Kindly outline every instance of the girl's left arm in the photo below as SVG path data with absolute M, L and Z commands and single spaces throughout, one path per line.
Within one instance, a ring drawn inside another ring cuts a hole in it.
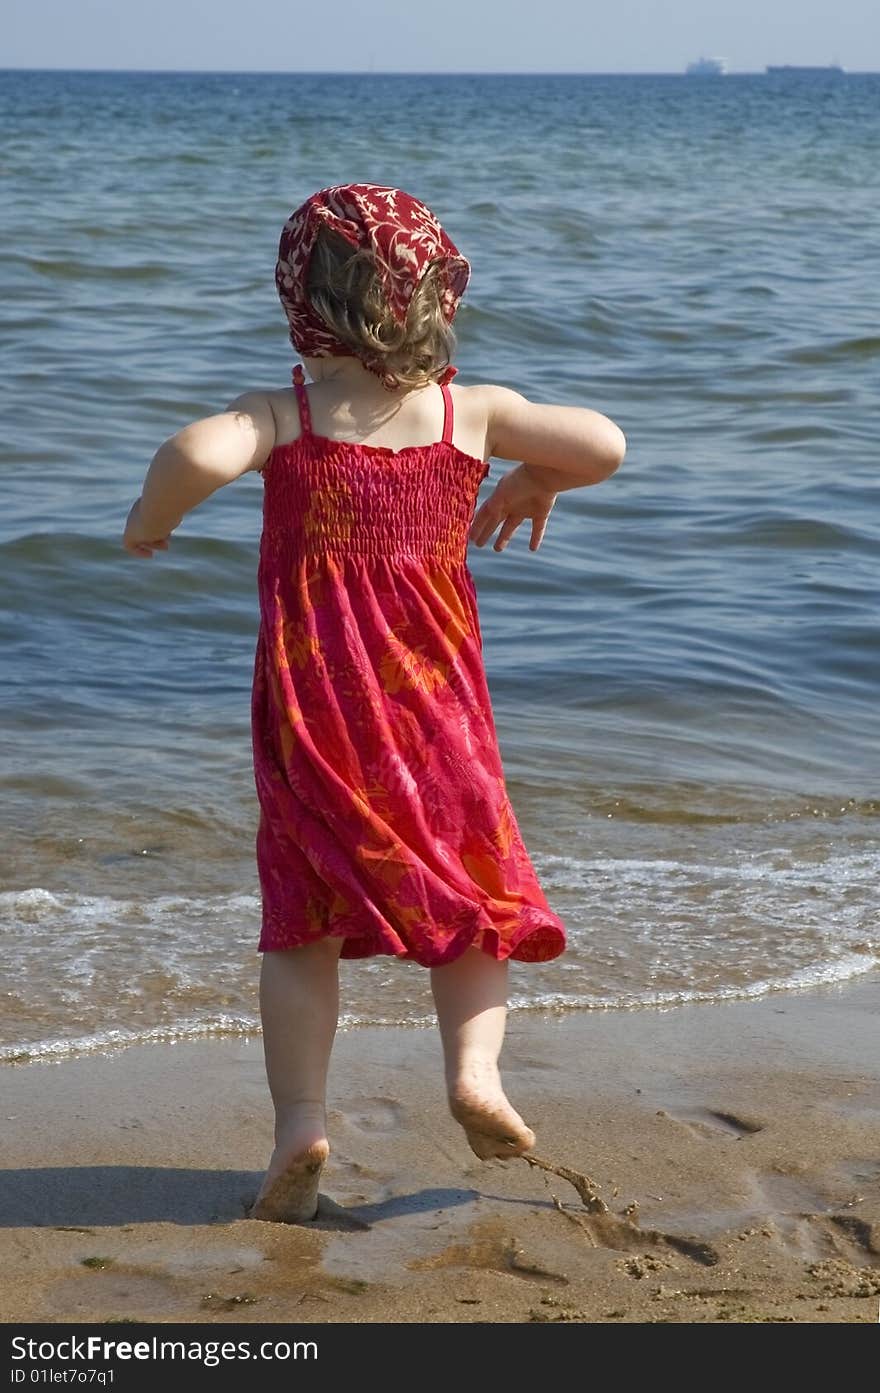
M 191 423 L 161 444 L 149 465 L 140 497 L 131 508 L 126 525 L 122 545 L 136 555 L 151 555 L 155 549 L 167 549 L 170 534 L 179 526 L 184 516 L 219 488 L 248 472 L 262 467 L 276 443 L 276 422 L 269 397 L 263 392 L 249 392 L 238 397 L 221 413 Z

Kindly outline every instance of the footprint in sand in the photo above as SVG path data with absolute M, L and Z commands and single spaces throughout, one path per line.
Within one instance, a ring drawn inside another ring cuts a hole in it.
M 880 1223 L 862 1219 L 852 1215 L 834 1214 L 829 1217 L 830 1222 L 849 1244 L 855 1256 L 863 1260 L 866 1255 L 873 1258 L 880 1258 Z
M 657 1117 L 667 1118 L 680 1124 L 694 1135 L 704 1138 L 726 1138 L 739 1140 L 763 1131 L 766 1125 L 764 1122 L 726 1110 L 699 1107 L 685 1110 L 678 1109 L 674 1112 L 661 1109 L 656 1112 Z
M 388 1133 L 398 1130 L 403 1124 L 403 1110 L 399 1102 L 393 1099 L 375 1097 L 361 1100 L 357 1105 L 344 1111 L 340 1116 L 347 1123 L 365 1133 Z
M 777 1216 L 776 1227 L 779 1231 L 779 1241 L 798 1256 L 816 1261 L 835 1259 L 860 1267 L 867 1264 L 876 1269 L 880 1263 L 880 1224 L 849 1214 L 829 1211 L 829 1205 L 820 1203 L 796 1212 Z
M 880 1226 L 857 1214 L 846 1212 L 845 1207 L 853 1198 L 841 1194 L 839 1182 L 808 1174 L 792 1173 L 776 1164 L 770 1172 L 746 1171 L 742 1177 L 744 1205 L 728 1214 L 729 1226 L 744 1225 L 738 1236 L 743 1240 L 759 1234 L 790 1255 L 803 1261 L 818 1261 L 835 1258 L 859 1264 L 880 1258 Z

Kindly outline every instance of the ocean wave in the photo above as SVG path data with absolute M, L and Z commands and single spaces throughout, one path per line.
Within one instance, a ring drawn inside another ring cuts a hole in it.
M 166 894 L 144 899 L 53 891 L 38 886 L 0 892 L 0 925 L 56 923 L 62 918 L 68 925 L 122 924 L 133 920 L 139 922 L 156 922 L 167 918 L 176 921 L 181 914 L 210 916 L 222 912 L 240 914 L 259 914 L 261 901 L 257 895 L 236 893 L 207 895 Z
M 627 1010 L 643 1008 L 671 1008 L 692 1003 L 717 1003 L 736 1000 L 753 1000 L 773 994 L 812 989 L 824 985 L 840 984 L 880 968 L 880 956 L 868 956 L 852 953 L 832 962 L 820 963 L 773 978 L 769 977 L 746 985 L 725 987 L 634 993 L 621 997 L 613 997 L 594 994 L 541 993 L 532 998 L 515 996 L 509 1002 L 510 1009 L 525 1012 L 603 1010 Z
M 877 969 L 880 961 L 852 955 L 837 962 L 822 964 L 740 987 L 635 993 L 617 999 L 599 994 L 540 993 L 533 997 L 513 995 L 509 1002 L 510 1013 L 569 1013 L 589 1011 L 624 1011 L 674 1008 L 690 1004 L 707 1004 L 741 1000 L 753 1000 L 774 994 L 808 990 L 827 985 L 841 984 Z M 52 1037 L 0 1047 L 0 1066 L 55 1062 L 97 1054 L 112 1055 L 131 1047 L 222 1038 L 255 1039 L 263 1035 L 258 1017 L 215 1016 L 202 1020 L 189 1020 L 143 1029 L 112 1029 L 70 1037 Z M 347 1012 L 340 1016 L 339 1031 L 363 1028 L 428 1029 L 437 1026 L 433 1014 L 402 1012 L 396 1015 L 372 1015 Z
M 136 1046 L 193 1041 L 212 1038 L 254 1038 L 263 1035 L 258 1017 L 216 1015 L 204 1019 L 186 1020 L 143 1029 L 111 1029 L 67 1037 L 49 1037 L 39 1040 L 10 1044 L 0 1047 L 0 1064 L 11 1065 L 40 1062 L 49 1063 L 92 1054 L 112 1054 Z M 363 1016 L 352 1013 L 341 1013 L 338 1029 L 343 1030 L 366 1026 L 394 1028 L 426 1028 L 435 1024 L 434 1018 L 423 1014 L 403 1012 L 396 1016 Z

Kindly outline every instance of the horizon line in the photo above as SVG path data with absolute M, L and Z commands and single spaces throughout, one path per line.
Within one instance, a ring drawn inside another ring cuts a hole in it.
M 0 72 L 65 73 L 105 73 L 159 75 L 163 74 L 252 76 L 452 76 L 496 77 L 505 76 L 574 76 L 587 77 L 624 76 L 695 76 L 684 69 L 666 70 L 641 69 L 617 70 L 501 69 L 497 70 L 427 69 L 380 69 L 366 68 L 344 69 L 283 69 L 193 68 L 69 67 L 65 66 L 37 67 L 22 65 L 0 66 Z M 726 77 L 765 75 L 767 67 L 789 67 L 795 70 L 807 68 L 831 68 L 826 64 L 766 64 L 761 67 L 731 70 L 717 75 L 720 80 Z M 878 75 L 880 70 L 842 67 L 838 70 L 844 75 Z

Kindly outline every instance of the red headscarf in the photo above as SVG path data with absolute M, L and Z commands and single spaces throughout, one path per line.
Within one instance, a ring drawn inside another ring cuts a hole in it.
M 367 184 L 349 184 L 326 188 L 314 194 L 289 217 L 282 230 L 275 276 L 277 289 L 290 326 L 290 341 L 302 356 L 352 356 L 352 348 L 340 341 L 309 302 L 306 290 L 310 258 L 319 229 L 327 226 L 343 236 L 354 248 L 372 251 L 391 312 L 399 323 L 404 324 L 413 294 L 432 262 L 441 261 L 443 269 L 442 311 L 450 324 L 469 280 L 470 267 L 429 209 L 415 198 L 398 189 Z M 364 363 L 392 386 L 381 364 Z M 456 370 L 448 368 L 443 380 L 448 380 Z

